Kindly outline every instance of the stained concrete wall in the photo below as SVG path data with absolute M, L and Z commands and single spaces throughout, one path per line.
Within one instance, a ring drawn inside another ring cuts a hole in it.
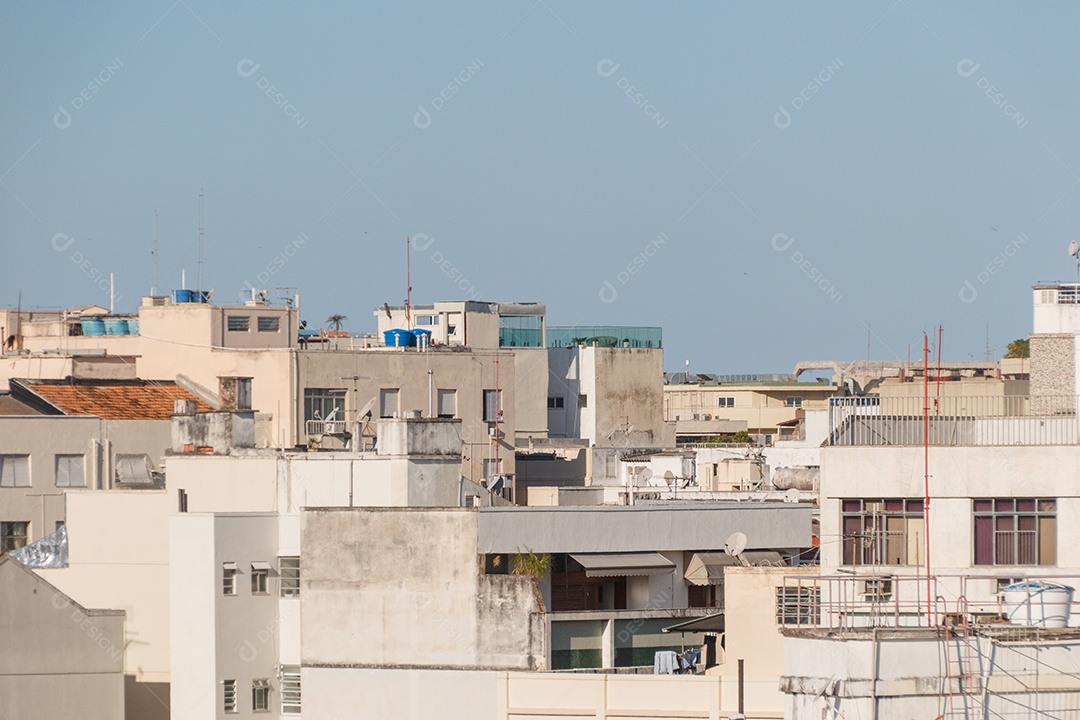
M 109 610 L 87 610 L 10 558 L 0 558 L 0 718 L 86 718 L 92 720 L 119 720 L 124 717 L 124 612 Z
M 501 668 L 533 669 L 543 662 L 543 634 L 534 615 L 540 611 L 531 580 L 521 576 L 482 576 L 477 549 L 477 513 L 471 510 L 361 509 L 307 509 L 302 516 L 302 628 L 304 666 L 368 667 Z

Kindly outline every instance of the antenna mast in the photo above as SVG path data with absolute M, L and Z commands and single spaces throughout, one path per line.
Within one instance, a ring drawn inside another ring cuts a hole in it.
M 405 312 L 408 329 L 412 330 L 411 309 L 411 241 L 408 235 L 406 239 L 407 249 L 407 294 Z
M 151 295 L 157 296 L 158 286 L 158 229 L 158 214 L 155 208 L 154 213 L 154 240 L 152 253 L 154 266 L 154 280 Z
M 923 353 L 923 421 L 924 466 L 924 520 L 926 580 L 927 620 L 928 626 L 933 625 L 933 613 L 931 583 L 930 526 L 930 484 L 929 461 L 929 408 L 928 385 L 929 356 L 928 337 L 924 332 Z
M 202 188 L 200 188 L 199 199 L 199 236 L 198 259 L 198 290 L 200 294 L 200 302 L 202 301 L 203 273 L 204 235 L 204 193 Z

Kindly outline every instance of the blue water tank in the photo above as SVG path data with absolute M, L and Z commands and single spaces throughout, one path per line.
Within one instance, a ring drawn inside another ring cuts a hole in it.
M 413 337 L 413 345 L 421 347 L 429 347 L 431 344 L 431 331 L 424 329 L 417 328 L 412 330 L 411 333 Z
M 410 331 L 403 329 L 392 329 L 384 332 L 384 337 L 385 345 L 391 347 L 407 347 L 413 345 L 413 336 Z
M 188 303 L 196 301 L 193 299 L 194 291 L 186 289 L 176 289 L 174 292 L 174 298 L 176 303 Z
M 139 334 L 139 319 L 129 319 L 127 322 L 128 326 L 128 330 L 130 334 L 135 335 Z
M 81 319 L 82 334 L 85 336 L 100 336 L 105 335 L 105 325 L 103 321 L 98 319 Z
M 128 323 L 126 319 L 118 318 L 107 318 L 102 321 L 104 326 L 104 333 L 107 335 L 125 335 L 129 334 Z

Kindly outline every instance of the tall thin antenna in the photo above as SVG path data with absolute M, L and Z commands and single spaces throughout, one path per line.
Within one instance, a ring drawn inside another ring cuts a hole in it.
M 986 329 L 985 354 L 985 360 L 990 363 L 991 360 L 991 350 L 989 342 L 989 325 L 987 322 Z
M 408 329 L 412 330 L 411 309 L 411 241 L 408 235 L 406 239 L 407 251 L 407 294 L 405 312 Z
M 155 208 L 154 213 L 154 238 L 152 256 L 153 256 L 154 272 L 154 276 L 153 287 L 151 293 L 152 296 L 156 296 L 158 291 L 158 233 L 158 214 Z
M 871 356 L 871 324 L 868 320 L 867 327 L 867 360 L 869 363 Z
M 924 461 L 924 516 L 925 554 L 927 617 L 928 626 L 933 625 L 932 595 L 931 591 L 930 504 L 929 442 L 929 409 L 928 386 L 929 352 L 927 336 L 924 332 L 923 353 L 923 426 Z
M 200 294 L 200 302 L 202 301 L 203 275 L 204 237 L 204 193 L 202 188 L 200 188 L 199 199 L 199 236 L 198 259 L 198 290 Z

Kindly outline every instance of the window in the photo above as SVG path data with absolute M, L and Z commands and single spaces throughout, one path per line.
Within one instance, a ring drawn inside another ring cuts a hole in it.
M 265 562 L 253 562 L 251 565 L 251 593 L 254 595 L 264 595 L 268 593 L 269 564 Z
M 225 679 L 223 683 L 224 692 L 223 697 L 223 706 L 224 712 L 229 714 L 237 712 L 236 679 Z
M 304 395 L 305 421 L 333 419 L 340 420 L 344 419 L 346 389 L 314 388 L 305 388 Z
M 789 586 L 776 587 L 776 623 L 782 625 L 794 625 L 816 624 L 820 622 L 820 589 L 815 587 Z
M 893 583 L 891 579 L 876 578 L 864 580 L 863 594 L 866 601 L 871 602 L 883 602 L 891 600 L 893 593 Z
M 440 317 L 436 315 L 435 316 L 427 315 L 422 315 L 416 317 L 416 324 L 419 326 L 438 326 L 440 323 Z
M 280 324 L 280 317 L 272 317 L 262 316 L 257 318 L 257 330 L 260 332 L 278 332 Z
M 438 406 L 437 413 L 439 418 L 455 418 L 457 413 L 456 402 L 456 390 L 450 389 L 438 389 Z
M 30 487 L 29 462 L 29 455 L 0 455 L 0 487 Z
M 296 556 L 279 557 L 280 593 L 280 597 L 291 597 L 300 595 L 300 558 Z
M 483 392 L 483 421 L 488 422 L 496 422 L 501 420 L 501 390 L 485 390 Z
M 979 565 L 1054 565 L 1056 561 L 1056 503 L 1054 499 L 1007 498 L 1003 499 L 977 499 L 973 500 L 974 526 L 974 564 Z
M 844 499 L 842 507 L 843 565 L 919 565 L 922 558 L 923 510 L 923 499 Z
M 120 484 L 153 484 L 156 480 L 164 478 L 156 472 L 149 457 L 144 454 L 117 454 L 115 464 L 115 481 Z
M 250 328 L 250 316 L 228 316 L 227 321 L 227 327 L 229 332 L 248 332 Z
M 223 562 L 222 591 L 223 595 L 228 596 L 236 596 L 236 590 L 235 577 L 237 573 L 237 565 L 233 562 Z
M 55 486 L 60 487 L 85 487 L 84 460 L 84 455 L 56 455 L 55 476 Z
M 399 389 L 380 389 L 380 418 L 390 418 L 395 416 L 399 411 Z
M 301 677 L 300 666 L 286 666 L 281 667 L 281 715 L 301 715 Z
M 66 522 L 64 521 L 56 521 L 55 524 L 55 531 L 59 531 L 62 528 L 66 526 Z
M 584 408 L 588 407 L 588 396 L 584 394 L 578 394 L 578 408 Z
M 564 408 L 564 397 L 560 396 L 556 396 L 552 397 L 548 397 L 548 409 L 560 409 Z
M 256 679 L 252 681 L 252 708 L 253 712 L 269 712 L 269 697 L 270 689 L 268 679 Z
M 735 398 L 730 396 L 723 397 L 718 397 L 718 407 L 735 407 Z
M 784 403 L 786 407 L 801 407 L 803 403 L 803 396 L 787 396 Z
M 6 522 L 0 522 L 0 554 L 18 549 L 27 545 L 29 540 L 29 523 L 20 521 L 10 521 Z

